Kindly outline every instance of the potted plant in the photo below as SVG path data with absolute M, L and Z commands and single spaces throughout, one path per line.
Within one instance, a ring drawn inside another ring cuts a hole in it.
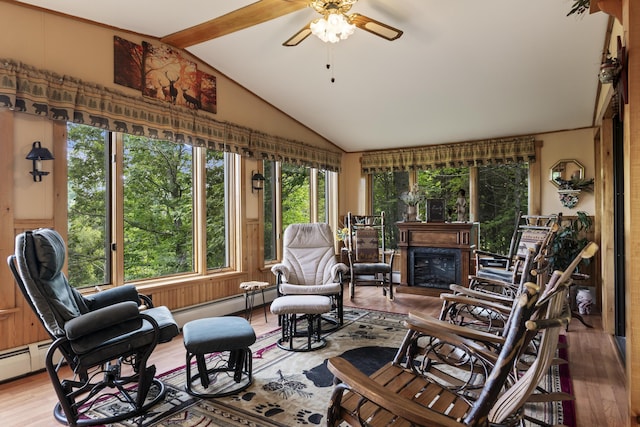
M 594 179 L 571 178 L 570 180 L 565 180 L 561 178 L 554 178 L 560 188 L 558 190 L 559 198 L 563 206 L 568 208 L 572 208 L 579 202 L 579 194 L 583 191 L 593 192 Z
M 589 240 L 586 235 L 590 231 L 593 224 L 593 220 L 586 212 L 578 211 L 576 217 L 572 219 L 565 219 L 560 221 L 560 227 L 555 236 L 552 242 L 550 260 L 551 271 L 558 270 L 564 271 L 570 265 L 573 260 L 587 244 Z M 588 260 L 584 260 L 583 265 L 588 264 Z
M 417 215 L 417 205 L 422 202 L 426 199 L 424 192 L 420 189 L 417 183 L 412 186 L 411 191 L 406 191 L 400 194 L 399 198 L 406 204 L 406 211 L 407 221 L 416 221 Z

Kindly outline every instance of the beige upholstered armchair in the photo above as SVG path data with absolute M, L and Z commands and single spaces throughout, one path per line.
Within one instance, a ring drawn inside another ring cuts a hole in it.
M 337 262 L 335 253 L 334 236 L 330 226 L 325 223 L 303 223 L 290 225 L 284 230 L 283 245 L 283 255 L 282 262 L 273 266 L 272 271 L 277 278 L 277 295 L 325 295 L 331 297 L 336 318 L 333 322 L 339 327 L 343 322 L 343 274 L 349 270 L 345 264 Z

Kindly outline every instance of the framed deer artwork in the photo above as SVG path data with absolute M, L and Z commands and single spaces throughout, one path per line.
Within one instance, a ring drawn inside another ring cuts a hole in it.
M 215 76 L 206 73 L 198 69 L 196 63 L 183 57 L 180 52 L 167 45 L 144 42 L 140 45 L 115 36 L 114 41 L 114 82 L 140 91 L 145 96 L 188 108 L 217 113 L 217 89 Z

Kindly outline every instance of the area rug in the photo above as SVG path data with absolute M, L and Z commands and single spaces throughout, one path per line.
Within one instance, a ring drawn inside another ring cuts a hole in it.
M 276 342 L 280 335 L 280 330 L 275 330 L 259 337 L 253 347 L 253 384 L 244 391 L 228 397 L 212 399 L 197 399 L 184 392 L 185 370 L 183 366 L 160 375 L 168 390 L 165 400 L 142 418 L 117 424 L 128 427 L 167 427 L 171 426 L 224 427 L 252 426 L 256 427 L 311 426 L 324 424 L 327 406 L 333 387 L 333 378 L 326 366 L 327 359 L 339 355 L 347 359 L 365 373 L 370 374 L 392 359 L 406 331 L 402 323 L 405 316 L 391 313 L 353 309 L 345 309 L 345 326 L 327 335 L 327 345 L 324 349 L 312 352 L 288 352 L 277 347 Z M 529 414 L 550 424 L 564 424 L 572 427 L 571 418 L 573 401 L 568 406 L 558 403 L 549 408 L 538 405 L 526 409 Z M 546 390 L 570 391 L 570 381 L 561 380 L 561 373 L 558 369 L 544 386 Z M 118 403 L 106 401 L 95 409 L 96 414 L 109 414 L 118 410 Z M 234 385 L 225 373 L 216 379 L 221 387 Z

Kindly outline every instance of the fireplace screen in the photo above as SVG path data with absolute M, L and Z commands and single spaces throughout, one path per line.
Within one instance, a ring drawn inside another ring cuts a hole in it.
M 409 249 L 408 253 L 409 257 L 407 268 L 408 268 L 408 285 L 440 289 L 449 289 L 449 285 L 454 283 L 461 284 L 461 270 L 460 266 L 461 260 L 461 249 L 415 247 Z

